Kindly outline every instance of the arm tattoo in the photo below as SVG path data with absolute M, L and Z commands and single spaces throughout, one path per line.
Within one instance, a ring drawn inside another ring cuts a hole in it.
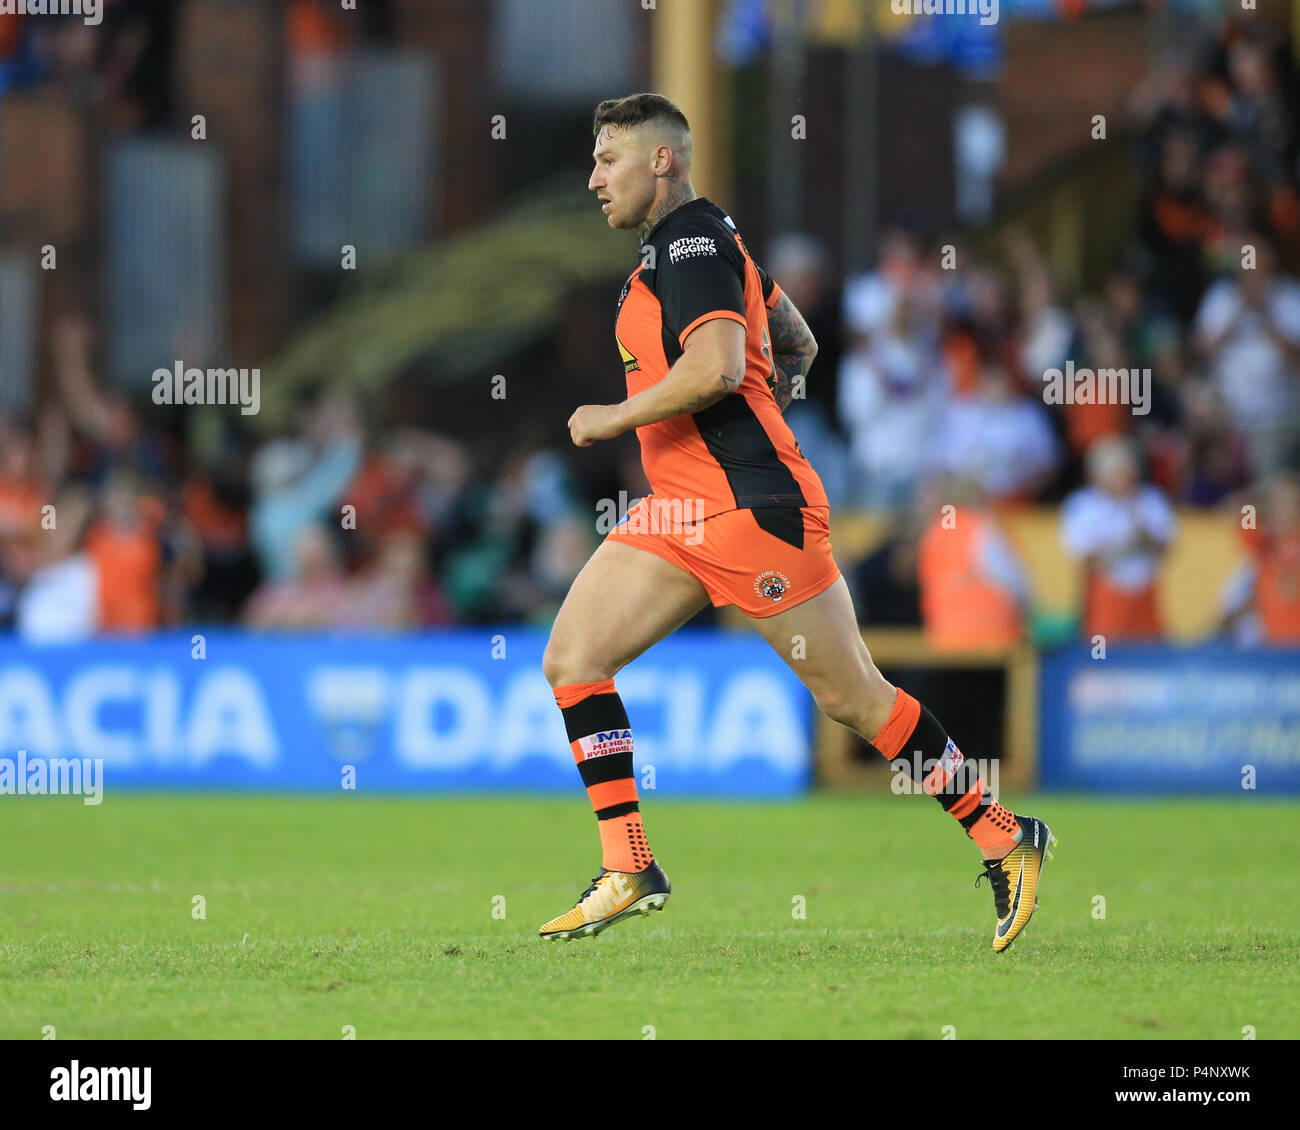
M 776 354 L 773 361 L 773 371 L 768 383 L 780 410 L 784 412 L 794 397 L 795 379 L 806 377 L 806 365 L 811 363 L 811 358 L 802 358 L 781 354 Z
M 768 383 L 782 413 L 793 399 L 803 397 L 803 384 L 817 351 L 817 344 L 805 321 L 787 295 L 783 292 L 776 306 L 768 312 L 768 321 L 771 333 L 773 352 L 773 374 Z
M 720 384 L 700 395 L 687 406 L 687 411 L 693 413 L 710 406 L 729 394 L 739 389 L 744 377 L 734 377 L 724 373 L 720 376 Z

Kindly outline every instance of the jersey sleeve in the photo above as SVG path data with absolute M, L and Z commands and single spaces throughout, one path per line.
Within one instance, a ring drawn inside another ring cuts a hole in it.
M 660 304 L 665 328 L 671 332 L 680 346 L 697 326 L 715 318 L 728 318 L 746 325 L 743 279 L 744 264 L 738 250 L 727 248 L 719 235 L 683 235 L 668 243 L 660 253 L 656 271 L 656 296 Z
M 774 308 L 781 298 L 782 292 L 778 284 L 766 273 L 762 267 L 755 263 L 762 287 L 762 292 L 766 308 L 770 310 Z

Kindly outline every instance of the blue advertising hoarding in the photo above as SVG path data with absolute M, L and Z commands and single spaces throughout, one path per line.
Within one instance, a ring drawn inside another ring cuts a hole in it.
M 262 637 L 226 632 L 205 633 L 199 659 L 190 634 L 39 648 L 0 640 L 0 760 L 30 765 L 36 759 L 103 759 L 104 790 L 146 788 L 326 791 L 339 789 L 350 765 L 358 790 L 502 790 L 573 792 L 581 787 L 559 711 L 540 669 L 546 633 L 514 628 L 394 637 Z M 813 702 L 783 661 L 756 637 L 684 631 L 663 642 L 618 675 L 618 687 L 633 724 L 639 784 L 659 795 L 790 796 L 811 783 Z
M 1044 653 L 1041 680 L 1040 778 L 1043 788 L 1089 790 L 1118 793 L 1190 793 L 1283 794 L 1300 792 L 1300 650 L 1243 651 L 1226 647 L 1172 648 L 1111 648 L 1104 659 L 1094 659 L 1085 645 Z

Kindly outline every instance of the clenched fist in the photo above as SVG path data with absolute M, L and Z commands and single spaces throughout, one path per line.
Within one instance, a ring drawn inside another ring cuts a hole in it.
M 619 405 L 585 405 L 580 407 L 573 413 L 568 422 L 572 441 L 577 446 L 588 446 L 594 441 L 614 438 L 625 430 L 619 419 Z

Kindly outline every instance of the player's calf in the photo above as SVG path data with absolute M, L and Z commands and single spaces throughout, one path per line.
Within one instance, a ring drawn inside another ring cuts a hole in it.
M 897 690 L 873 666 L 873 673 L 852 681 L 842 678 L 830 680 L 823 686 L 806 681 L 818 707 L 827 717 L 868 739 L 879 730 L 890 714 Z

